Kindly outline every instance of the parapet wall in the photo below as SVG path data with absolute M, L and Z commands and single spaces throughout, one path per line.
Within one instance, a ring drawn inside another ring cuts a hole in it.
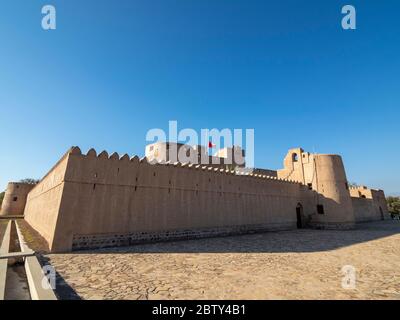
M 260 175 L 239 176 L 228 170 L 197 165 L 173 164 L 149 164 L 146 159 L 131 158 L 127 155 L 120 157 L 115 153 L 110 156 L 105 152 L 98 154 L 92 149 L 84 156 L 78 148 L 73 148 L 52 174 L 41 182 L 29 196 L 26 213 L 27 221 L 45 237 L 53 251 L 68 251 L 73 249 L 129 243 L 157 238 L 169 239 L 274 229 L 286 229 L 297 228 L 296 206 L 301 203 L 304 216 L 313 211 L 314 192 L 301 184 Z M 45 209 L 48 202 L 54 204 Z

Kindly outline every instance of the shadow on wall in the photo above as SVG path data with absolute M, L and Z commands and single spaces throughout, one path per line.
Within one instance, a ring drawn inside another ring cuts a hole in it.
M 138 245 L 127 247 L 118 247 L 90 250 L 75 251 L 71 254 L 103 254 L 115 253 L 119 254 L 140 253 L 273 253 L 310 252 L 327 251 L 360 243 L 371 241 L 390 236 L 400 233 L 400 221 L 387 220 L 358 224 L 354 230 L 322 230 L 304 229 L 288 231 L 281 231 L 213 238 L 155 243 Z

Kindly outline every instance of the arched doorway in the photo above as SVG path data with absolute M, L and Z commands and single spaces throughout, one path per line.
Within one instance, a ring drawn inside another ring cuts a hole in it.
M 384 220 L 384 215 L 383 211 L 381 207 L 379 207 L 380 214 L 381 216 L 381 220 Z
M 296 207 L 297 226 L 298 229 L 301 229 L 303 226 L 302 220 L 303 212 L 303 208 L 301 204 L 299 202 Z

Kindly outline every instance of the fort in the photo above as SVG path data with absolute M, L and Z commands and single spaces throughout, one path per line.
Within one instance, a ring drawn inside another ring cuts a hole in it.
M 197 164 L 195 159 L 184 163 L 171 161 L 165 158 L 165 150 L 153 153 L 163 145 L 148 145 L 145 158 L 121 156 L 116 153 L 110 155 L 105 151 L 98 153 L 92 148 L 85 154 L 77 147 L 71 147 L 46 175 L 35 186 L 16 183 L 9 183 L 0 215 L 24 215 L 25 220 L 46 240 L 52 252 L 65 252 L 82 249 L 129 245 L 143 242 L 206 237 L 277 230 L 287 230 L 306 227 L 324 229 L 352 229 L 358 222 L 389 219 L 384 192 L 365 187 L 349 188 L 342 159 L 339 155 L 309 153 L 300 148 L 290 149 L 284 159 L 284 167 L 280 170 L 255 169 L 248 173 L 242 165 L 233 166 L 224 163 L 207 165 Z M 228 158 L 231 151 L 243 156 L 243 151 L 234 148 L 216 152 L 220 158 Z

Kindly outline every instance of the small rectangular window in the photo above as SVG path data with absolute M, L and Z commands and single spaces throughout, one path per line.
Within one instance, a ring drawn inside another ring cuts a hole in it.
M 18 197 L 13 197 L 13 201 L 16 202 L 18 199 Z
M 317 213 L 320 214 L 324 214 L 324 206 L 322 205 L 317 205 Z
M 312 183 L 308 183 L 307 185 L 310 191 L 311 189 L 312 191 Z

